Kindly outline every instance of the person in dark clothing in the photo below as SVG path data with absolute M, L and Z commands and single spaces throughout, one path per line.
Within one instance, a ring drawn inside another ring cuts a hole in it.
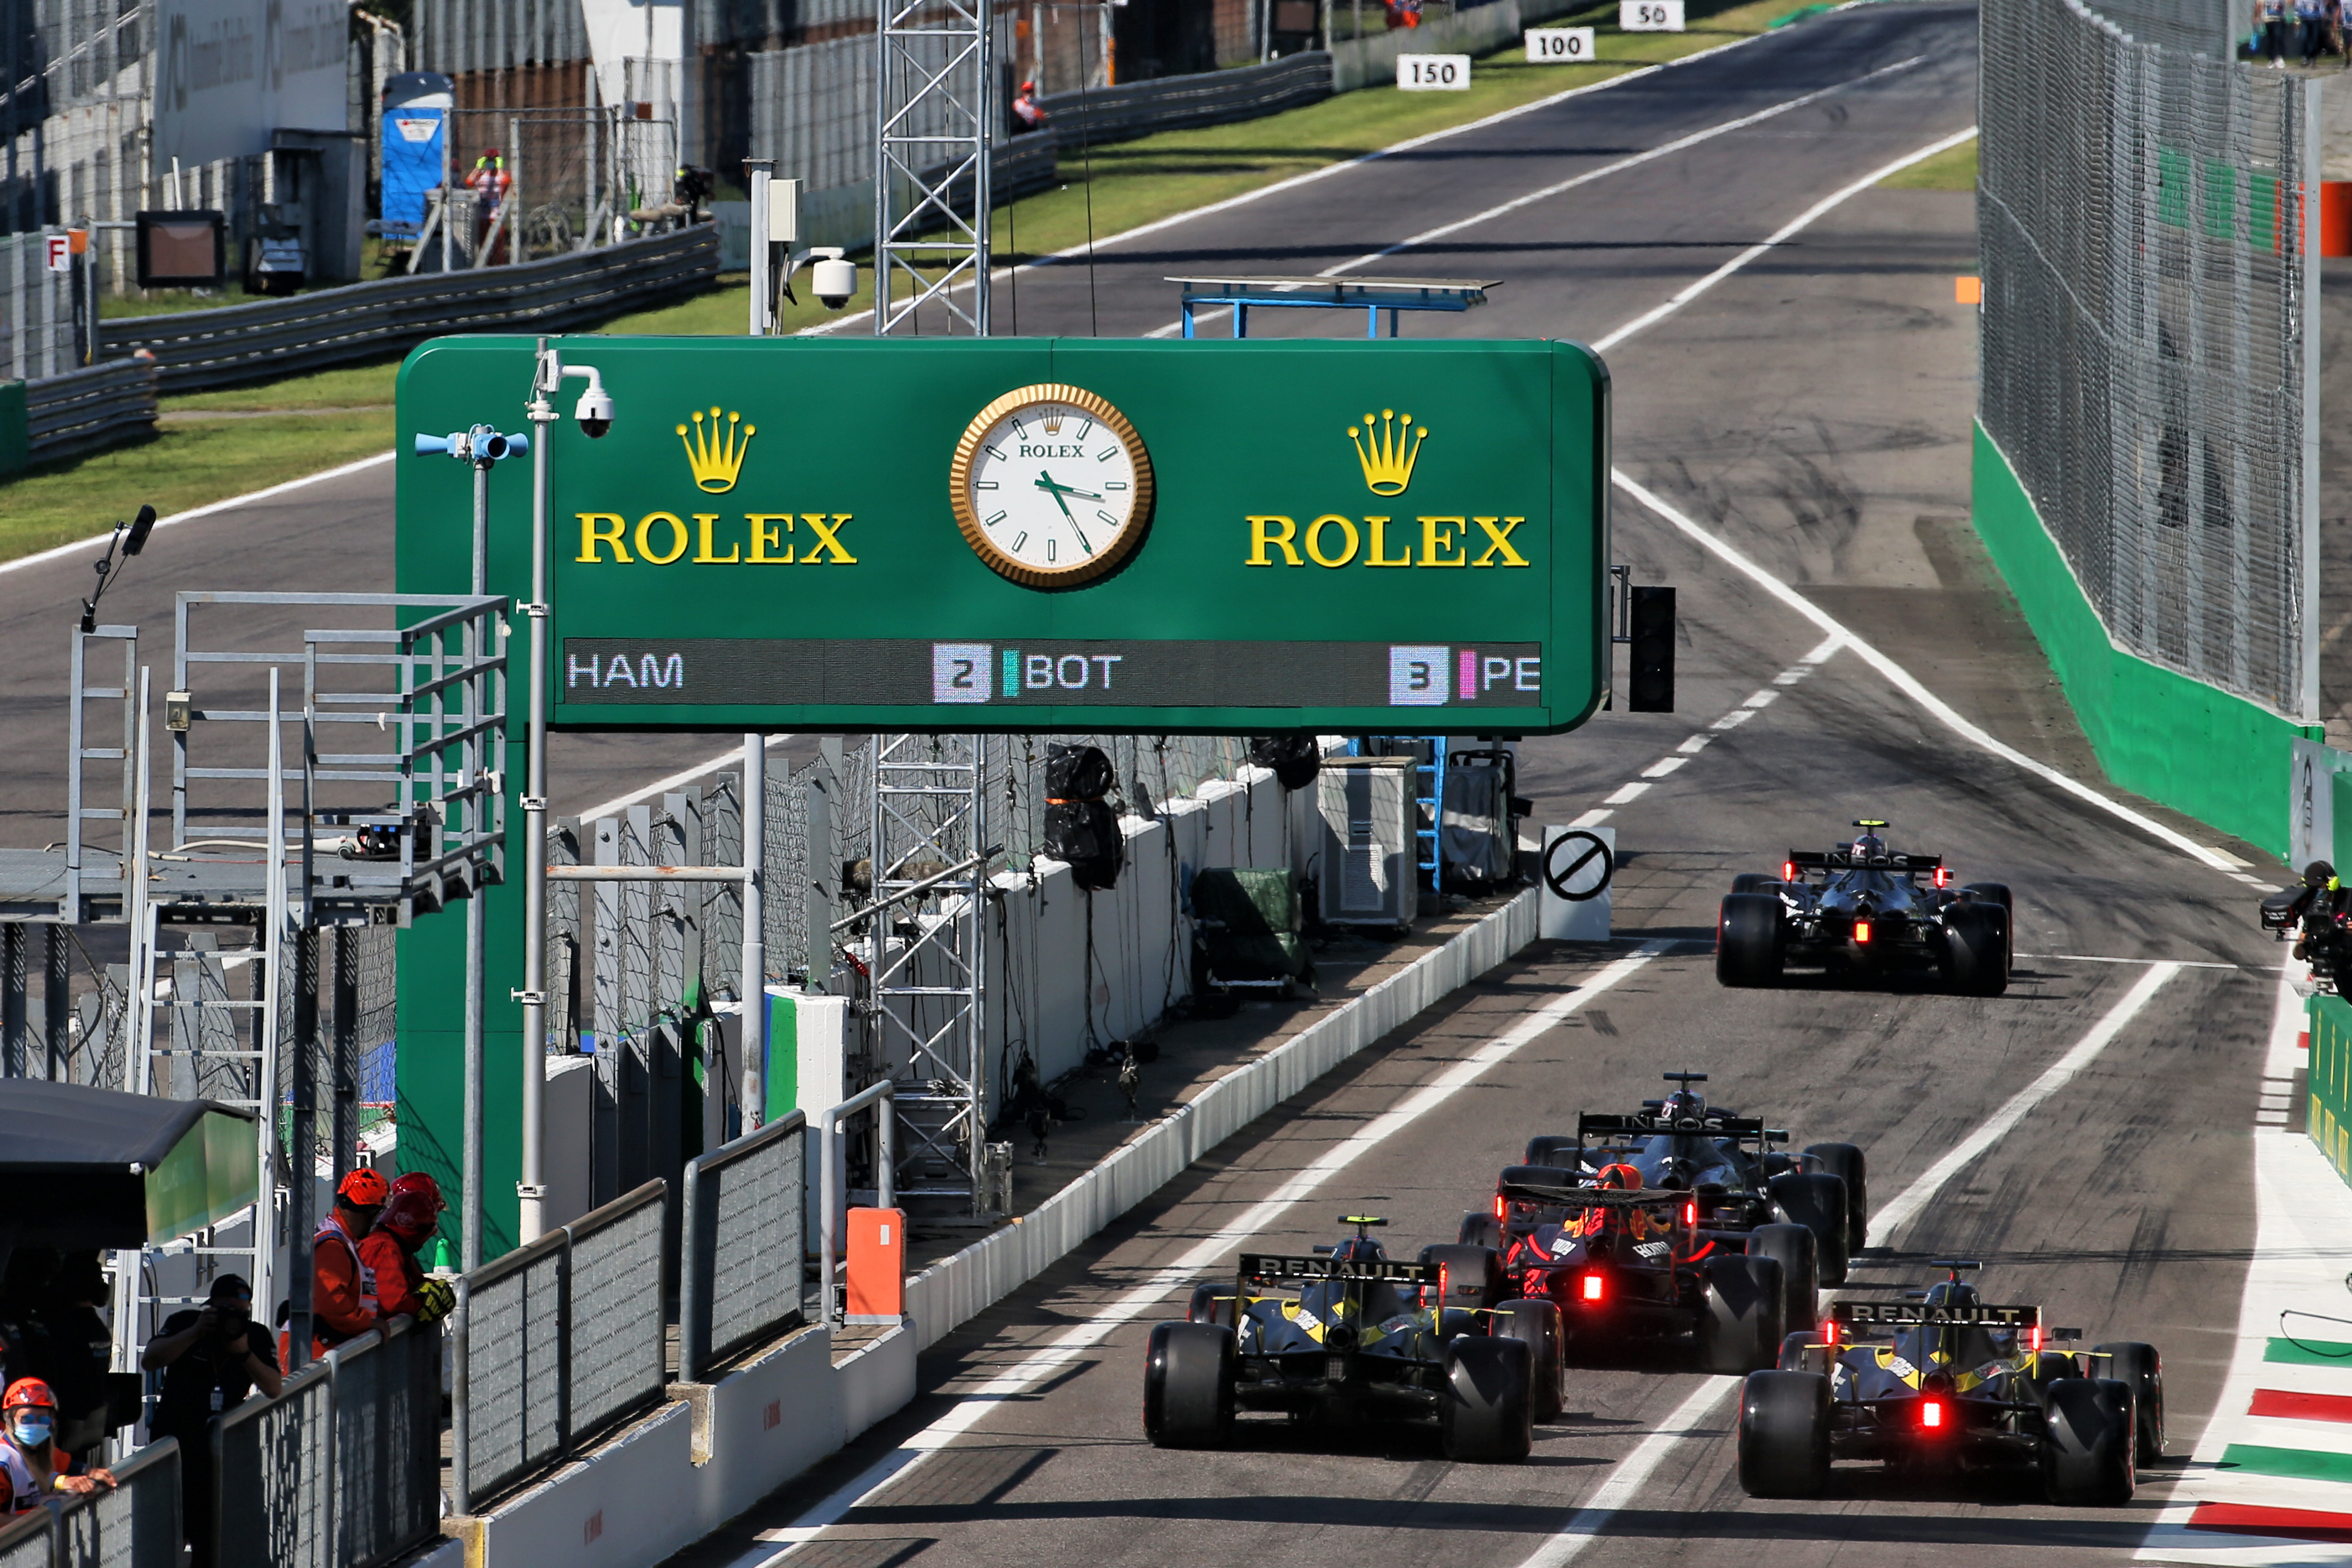
M 9 1255 L 4 1273 L 0 1273 L 0 1359 L 5 1361 L 5 1381 L 12 1384 L 26 1377 L 47 1379 L 55 1360 L 44 1312 L 60 1260 L 56 1249 L 38 1247 L 17 1247 Z
M 87 1464 L 95 1464 L 108 1430 L 108 1374 L 112 1360 L 111 1332 L 99 1308 L 109 1297 L 108 1282 L 95 1249 L 66 1254 L 39 1313 L 48 1342 L 49 1370 L 44 1374 L 58 1403 L 57 1444 Z
M 251 1289 L 241 1277 L 227 1273 L 217 1278 L 203 1309 L 174 1313 L 142 1353 L 142 1369 L 163 1372 L 162 1391 L 150 1426 L 153 1437 L 173 1436 L 180 1445 L 184 1525 L 199 1568 L 211 1562 L 213 1480 L 209 1424 L 213 1416 L 235 1407 L 257 1390 L 274 1397 L 282 1391 L 282 1381 L 277 1361 L 267 1353 L 267 1334 L 251 1325 Z

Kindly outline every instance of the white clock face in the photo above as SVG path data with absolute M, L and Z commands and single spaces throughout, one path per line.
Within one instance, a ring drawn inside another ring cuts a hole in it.
M 1133 550 L 1148 520 L 1151 489 L 1149 460 L 1131 426 L 1108 404 L 1075 387 L 1031 387 L 999 400 L 975 420 L 960 449 L 955 496 L 959 524 L 977 553 L 1002 574 L 1035 586 L 1071 585 L 1106 574 Z

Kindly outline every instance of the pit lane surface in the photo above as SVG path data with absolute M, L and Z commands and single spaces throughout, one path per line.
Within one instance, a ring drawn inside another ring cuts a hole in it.
M 2124 1562 L 2139 1545 L 2216 1398 L 2252 1237 L 2248 1146 L 2280 952 L 2252 928 L 2252 889 L 1963 742 L 1783 605 L 1621 496 L 1616 556 L 1681 589 L 1680 713 L 1601 716 L 1580 734 L 1523 746 L 1523 785 L 1549 822 L 1603 808 L 1620 833 L 1619 934 L 1666 949 L 1401 1126 L 1399 1110 L 1529 1016 L 1609 972 L 1627 950 L 1539 949 L 1254 1127 L 1062 1267 L 951 1336 L 925 1359 L 923 1398 L 824 1470 L 681 1563 L 785 1562 L 835 1566 L 1369 1560 L 1458 1563 Z M 1882 1296 L 1925 1282 L 1927 1257 L 1980 1257 L 1990 1298 L 2042 1302 L 2052 1320 L 2158 1344 L 2166 1357 L 2172 1452 L 2126 1510 L 2051 1510 L 2032 1484 L 1947 1489 L 1845 1467 L 1818 1501 L 1754 1502 L 1732 1478 L 1731 1402 L 1695 1374 L 1634 1367 L 1572 1370 L 1567 1405 L 1526 1467 L 1454 1467 L 1412 1428 L 1318 1433 L 1253 1420 L 1231 1453 L 1158 1453 L 1140 1436 L 1140 1359 L 1150 1312 L 978 1405 L 959 1397 L 1008 1377 L 1353 1139 L 1381 1139 L 1251 1236 L 1286 1251 L 1333 1238 L 1341 1212 L 1386 1213 L 1394 1252 L 1446 1238 L 1528 1136 L 1658 1092 L 1663 1069 L 1707 1070 L 1717 1102 L 1868 1150 L 1878 1211 L 2099 1028 L 2159 960 L 2179 961 L 2111 1042 L 1961 1169 L 1855 1271 L 1852 1293 Z M 2097 772 L 1965 525 L 1974 322 L 1951 304 L 1951 275 L 1974 269 L 1966 196 L 1873 191 L 1612 353 L 1620 467 L 1775 571 L 2012 746 L 2095 783 Z M 1460 235 L 1509 261 L 1495 313 L 1433 328 L 1602 335 L 1843 184 L 1969 121 L 1972 38 L 1965 11 L 1882 6 L 1718 56 L 1725 97 L 1675 107 L 1677 133 L 1919 55 L 1926 63 L 1808 108 Z M 1801 981 L 1779 992 L 1724 992 L 1707 957 L 1716 902 L 1731 879 L 1865 814 L 1893 818 L 1899 839 L 2017 890 L 2020 971 L 2002 999 Z M 1654 145 L 1603 92 L 1513 121 L 1494 156 L 1451 148 L 1443 174 L 1389 202 L 1377 162 L 1352 199 L 1235 210 L 1234 269 L 1360 253 L 1405 205 L 1415 228 L 1478 212 L 1564 175 L 1580 148 Z M 793 1531 L 834 1493 L 857 1501 L 822 1531 Z M 870 1491 L 899 1445 L 941 1447 Z M 1164 301 L 1118 319 L 1129 331 L 1164 322 Z M 1635 1454 L 1648 1464 L 1638 1485 L 1612 1484 Z M 1157 236 L 1174 263 L 1194 235 Z M 1024 279 L 1024 325 L 1045 289 Z M 1686 253 L 1647 242 L 1699 235 Z

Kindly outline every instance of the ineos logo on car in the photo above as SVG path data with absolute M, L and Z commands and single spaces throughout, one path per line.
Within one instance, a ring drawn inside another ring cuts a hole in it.
M 1613 858 L 1604 840 L 1588 830 L 1574 830 L 1563 834 L 1546 849 L 1542 871 L 1546 884 L 1556 896 L 1571 902 L 1583 902 L 1597 897 L 1609 887 L 1613 878 Z

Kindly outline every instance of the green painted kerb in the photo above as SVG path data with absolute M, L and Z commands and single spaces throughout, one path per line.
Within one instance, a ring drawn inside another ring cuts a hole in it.
M 2286 852 L 2290 742 L 2306 731 L 2250 702 L 2115 648 L 2004 455 L 1979 424 L 1974 444 L 1974 522 L 2044 651 L 2104 768 L 2113 782 L 2277 855 Z

